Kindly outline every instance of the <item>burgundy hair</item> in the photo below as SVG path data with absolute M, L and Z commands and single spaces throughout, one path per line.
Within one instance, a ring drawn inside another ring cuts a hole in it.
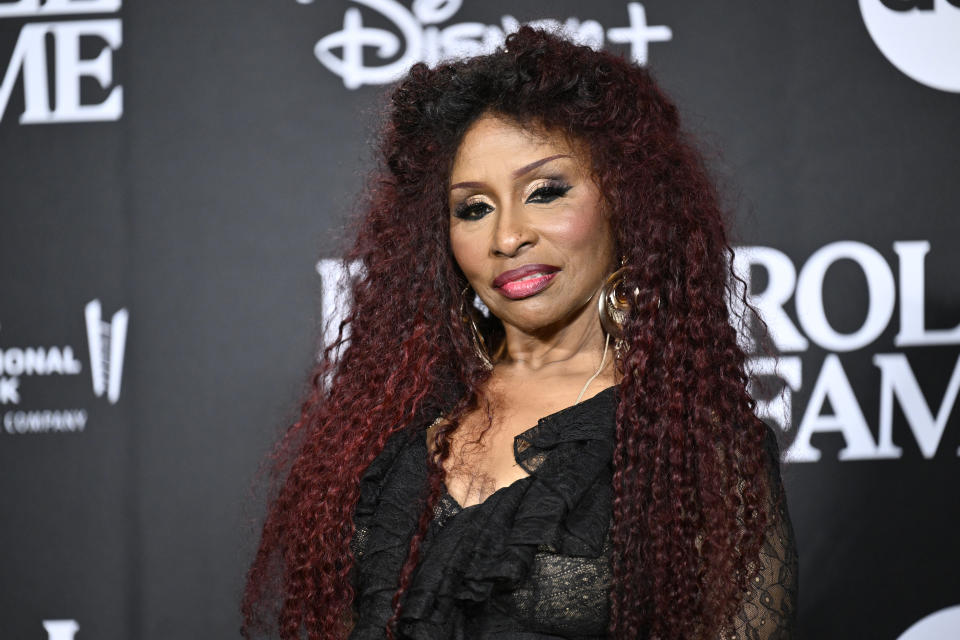
M 765 426 L 756 418 L 729 310 L 732 256 L 717 195 L 701 158 L 679 128 L 678 110 L 656 85 L 648 71 L 607 52 L 594 50 L 524 26 L 493 54 L 429 67 L 418 63 L 395 89 L 381 140 L 383 164 L 372 176 L 370 201 L 346 261 L 361 261 L 364 271 L 351 287 L 353 303 L 336 343 L 312 377 L 312 389 L 277 452 L 281 482 L 270 505 L 256 557 L 249 572 L 244 601 L 244 635 L 273 625 L 281 638 L 333 639 L 346 637 L 352 623 L 351 556 L 349 545 L 360 477 L 391 435 L 442 413 L 457 417 L 475 402 L 488 373 L 480 365 L 458 312 L 465 280 L 453 260 L 448 237 L 447 183 L 454 153 L 466 129 L 483 113 L 494 113 L 528 128 L 562 132 L 585 144 L 610 213 L 617 254 L 626 258 L 626 291 L 640 290 L 625 321 L 613 480 L 613 583 L 611 589 L 611 637 L 659 640 L 710 637 L 727 628 L 753 574 L 770 511 L 764 450 Z M 394 600 L 395 620 L 434 504 L 443 489 L 442 464 L 431 460 L 421 519 Z M 435 432 L 441 460 L 447 458 L 454 421 Z

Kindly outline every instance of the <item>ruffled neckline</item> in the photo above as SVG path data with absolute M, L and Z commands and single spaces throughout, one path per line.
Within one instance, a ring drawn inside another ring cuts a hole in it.
M 398 625 L 403 637 L 420 640 L 448 638 L 457 616 L 463 615 L 464 608 L 479 606 L 497 592 L 517 588 L 529 574 L 538 549 L 567 555 L 596 557 L 604 551 L 612 510 L 612 459 L 618 389 L 614 385 L 583 401 L 542 418 L 535 425 L 514 437 L 515 460 L 531 474 L 493 492 L 482 502 L 462 508 L 447 493 L 435 510 L 435 517 L 422 544 L 419 563 L 406 592 Z M 427 456 L 426 436 L 414 440 L 415 455 Z
M 480 508 L 491 498 L 501 492 L 508 490 L 515 485 L 530 481 L 536 468 L 542 463 L 547 451 L 566 438 L 579 438 L 589 435 L 579 431 L 573 432 L 564 419 L 570 414 L 599 403 L 613 401 L 615 408 L 615 396 L 618 391 L 618 385 L 612 385 L 581 401 L 540 418 L 535 425 L 514 436 L 513 450 L 515 462 L 529 474 L 497 489 L 481 502 L 464 507 L 446 489 L 441 499 L 444 503 L 441 507 L 444 516 L 448 518 L 462 512 Z M 599 425 L 588 423 L 588 428 Z M 424 438 L 428 437 L 425 430 Z

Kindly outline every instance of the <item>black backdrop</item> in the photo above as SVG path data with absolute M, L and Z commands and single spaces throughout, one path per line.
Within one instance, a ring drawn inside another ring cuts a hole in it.
M 342 224 L 360 193 L 384 86 L 371 82 L 381 66 L 484 46 L 517 21 L 553 17 L 595 43 L 635 57 L 644 54 L 712 161 L 735 216 L 741 266 L 773 326 L 784 356 L 776 377 L 785 393 L 764 398 L 763 412 L 783 429 L 784 473 L 801 555 L 800 619 L 804 637 L 932 640 L 960 635 L 956 486 L 960 423 L 953 410 L 960 381 L 960 282 L 957 278 L 960 102 L 960 8 L 951 0 L 877 0 L 782 3 L 503 1 L 297 0 L 121 4 L 120 0 L 0 0 L 0 496 L 0 637 L 14 639 L 235 637 L 239 624 L 237 603 L 261 508 L 249 495 L 257 466 L 294 411 L 321 332 L 323 265 L 342 245 Z

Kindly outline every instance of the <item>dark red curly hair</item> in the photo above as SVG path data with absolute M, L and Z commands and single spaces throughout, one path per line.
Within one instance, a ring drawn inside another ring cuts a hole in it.
M 457 417 L 473 404 L 488 375 L 472 352 L 471 337 L 458 317 L 465 280 L 452 257 L 448 236 L 447 182 L 454 154 L 465 131 L 481 114 L 492 113 L 533 128 L 562 132 L 587 145 L 598 185 L 606 198 L 618 256 L 626 256 L 626 291 L 640 290 L 625 321 L 614 461 L 613 566 L 610 633 L 612 638 L 686 639 L 710 637 L 727 628 L 752 576 L 771 508 L 766 499 L 765 425 L 753 415 L 754 402 L 746 391 L 745 357 L 730 321 L 732 256 L 717 195 L 699 154 L 680 129 L 677 109 L 656 85 L 648 71 L 612 54 L 577 45 L 558 36 L 524 26 L 492 54 L 430 67 L 418 63 L 393 91 L 381 139 L 382 165 L 372 174 L 370 200 L 346 260 L 363 264 L 363 274 L 351 284 L 353 307 L 315 374 L 300 416 L 277 449 L 279 481 L 247 581 L 243 608 L 245 636 L 273 626 L 282 638 L 336 639 L 347 636 L 352 622 L 351 558 L 352 517 L 361 476 L 392 434 L 443 413 Z M 431 459 L 429 491 L 394 602 L 398 611 L 433 507 L 443 488 L 442 467 Z M 442 459 L 448 454 L 450 425 L 436 433 Z

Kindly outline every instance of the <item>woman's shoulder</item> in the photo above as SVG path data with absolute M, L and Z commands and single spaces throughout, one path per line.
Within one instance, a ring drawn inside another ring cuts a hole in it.
M 426 473 L 425 432 L 427 425 L 417 424 L 398 429 L 389 435 L 381 451 L 377 454 L 361 476 L 359 488 L 360 494 L 356 509 L 357 516 L 362 517 L 375 509 L 388 485 L 398 485 L 402 488 L 408 488 L 423 482 Z
M 424 440 L 427 425 L 419 424 L 399 428 L 388 436 L 382 449 L 376 456 L 367 470 L 367 474 L 375 474 L 390 467 L 399 455 L 418 440 Z

